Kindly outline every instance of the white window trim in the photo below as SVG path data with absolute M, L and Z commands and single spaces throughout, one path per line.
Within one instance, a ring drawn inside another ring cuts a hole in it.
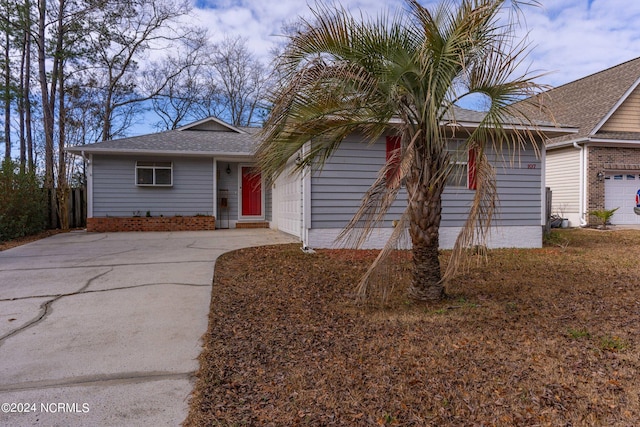
M 469 189 L 469 168 L 468 161 L 454 161 L 450 164 L 457 166 L 463 166 L 465 173 L 466 177 L 458 179 L 455 179 L 455 183 L 451 184 L 447 183 L 446 186 L 451 188 L 462 189 Z
M 144 161 L 136 161 L 135 172 L 135 185 L 139 187 L 173 187 L 173 162 L 162 162 Z M 142 169 L 151 169 L 153 172 L 153 183 L 149 184 L 142 184 L 138 182 L 138 172 Z M 156 170 L 170 170 L 171 182 L 168 184 L 156 184 Z M 159 166 L 156 164 L 163 164 L 168 163 L 170 166 Z M 141 165 L 138 163 L 147 163 L 152 165 Z
M 446 188 L 457 189 L 470 189 L 469 175 L 469 148 L 465 149 L 466 153 L 466 160 L 461 160 L 459 156 L 458 159 L 451 160 L 450 163 L 451 165 L 462 166 L 464 167 L 466 177 L 459 179 L 455 179 L 455 183 L 449 183 L 449 179 L 452 177 L 447 178 L 447 183 L 445 183 Z M 453 150 L 449 150 L 450 154 L 451 153 L 463 152 L 461 151 Z M 463 142 L 463 140 L 454 140 L 458 142 Z

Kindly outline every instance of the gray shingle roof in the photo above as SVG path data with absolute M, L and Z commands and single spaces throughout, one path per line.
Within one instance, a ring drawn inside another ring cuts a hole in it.
M 453 114 L 453 118 L 451 114 L 446 114 L 446 118 L 450 120 L 454 119 L 457 121 L 478 123 L 482 121 L 487 114 L 484 112 L 477 111 L 461 108 L 454 105 Z
M 181 155 L 232 156 L 252 156 L 259 144 L 258 133 L 261 129 L 252 127 L 228 128 L 228 130 L 206 130 L 207 118 L 195 123 L 199 126 L 188 125 L 179 129 L 150 134 L 107 141 L 67 148 L 68 152 L 76 154 L 86 153 L 121 154 L 162 154 L 166 155 L 177 154 Z M 486 113 L 464 109 L 456 107 L 454 111 L 455 121 L 476 124 L 482 121 Z M 219 129 L 223 129 L 226 125 L 218 119 L 209 118 Z M 539 125 L 553 127 L 552 122 L 540 122 Z M 520 125 L 515 122 L 510 125 Z
M 557 122 L 570 124 L 579 128 L 579 133 L 552 139 L 549 143 L 557 143 L 569 140 L 584 139 L 594 134 L 597 126 L 612 111 L 616 105 L 640 78 L 640 57 L 550 90 L 538 96 L 550 111 Z M 627 135 L 623 139 L 632 138 L 632 135 Z
M 470 110 L 454 106 L 453 115 L 447 113 L 445 117 L 449 120 L 454 120 L 458 122 L 480 123 L 486 117 L 486 112 L 480 111 Z M 553 122 L 550 120 L 543 120 L 539 118 L 530 121 L 536 126 L 553 128 L 558 127 L 570 128 L 573 126 L 567 125 L 563 125 Z M 515 117 L 511 117 L 510 121 L 504 125 L 521 126 L 529 126 L 531 123 L 524 123 L 523 120 Z
M 157 153 L 167 154 L 204 155 L 252 155 L 257 146 L 257 140 L 255 136 L 256 128 L 241 128 L 248 133 L 227 132 L 223 131 L 183 130 L 175 130 L 107 141 L 73 147 L 66 149 L 70 152 L 79 154 L 83 151 L 87 153 L 146 153 L 150 154 Z

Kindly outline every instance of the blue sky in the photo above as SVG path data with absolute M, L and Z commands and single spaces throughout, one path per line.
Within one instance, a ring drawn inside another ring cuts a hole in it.
M 538 82 L 555 86 L 563 84 L 640 56 L 640 2 L 628 0 L 539 0 L 543 7 L 524 7 L 526 30 L 522 32 L 523 37 L 527 34 L 533 50 L 528 58 L 532 71 L 549 73 Z M 309 4 L 313 4 L 313 0 L 204 0 L 194 0 L 196 7 L 195 12 L 201 24 L 209 28 L 214 39 L 221 39 L 226 35 L 247 37 L 250 49 L 266 58 L 271 47 L 280 40 L 278 36 L 283 23 L 294 20 L 298 16 L 309 16 Z M 340 0 L 339 4 L 353 11 L 360 10 L 372 16 L 383 10 L 402 6 L 402 0 Z M 434 1 L 423 0 L 423 4 L 427 6 Z

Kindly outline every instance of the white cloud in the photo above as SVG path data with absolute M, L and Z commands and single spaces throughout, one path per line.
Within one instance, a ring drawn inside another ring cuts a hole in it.
M 257 54 L 266 58 L 271 48 L 278 44 L 283 42 L 282 29 L 284 24 L 296 21 L 300 17 L 311 18 L 311 7 L 315 3 L 296 0 L 278 0 L 274 1 L 254 0 L 219 1 L 215 0 L 201 0 L 197 3 L 207 3 L 207 7 L 194 9 L 200 24 L 209 28 L 213 41 L 220 40 L 226 36 L 241 36 L 248 39 L 249 48 Z M 402 5 L 399 0 L 388 1 L 382 0 L 343 0 L 339 4 L 355 13 L 361 11 L 371 16 L 375 16 L 381 11 Z
M 640 3 L 632 3 L 616 0 L 595 0 L 589 9 L 587 0 L 579 1 L 568 1 L 554 2 L 554 10 L 537 10 L 527 17 L 527 24 L 530 31 L 529 38 L 535 46 L 531 56 L 535 68 L 545 70 L 552 73 L 543 78 L 544 82 L 556 85 L 563 84 L 640 56 L 640 30 L 634 24 L 640 16 Z
M 528 37 L 534 48 L 529 58 L 532 69 L 551 73 L 541 78 L 541 82 L 554 85 L 562 84 L 640 56 L 640 28 L 634 24 L 640 21 L 640 2 L 625 0 L 542 0 L 543 8 L 524 7 L 524 20 L 529 32 Z M 195 9 L 201 23 L 209 28 L 214 40 L 219 40 L 228 35 L 233 36 L 239 35 L 247 38 L 251 50 L 266 58 L 271 47 L 282 40 L 279 36 L 283 24 L 294 20 L 299 16 L 310 16 L 309 5 L 313 5 L 314 1 L 290 0 L 197 0 L 197 4 L 207 4 L 206 8 Z M 362 10 L 366 15 L 374 16 L 383 11 L 403 6 L 401 0 L 342 0 L 338 4 L 353 11 Z M 435 0 L 428 0 L 422 4 L 435 4 Z

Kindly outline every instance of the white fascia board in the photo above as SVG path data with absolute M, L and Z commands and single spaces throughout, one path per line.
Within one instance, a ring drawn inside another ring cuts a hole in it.
M 82 150 L 83 151 L 88 154 L 101 154 L 124 155 L 172 156 L 187 157 L 220 157 L 241 158 L 254 157 L 252 153 L 224 152 L 198 151 L 186 151 L 164 150 L 137 150 L 98 148 L 89 149 L 89 148 L 80 149 L 80 147 L 74 147 L 72 148 L 67 148 L 66 151 L 75 155 L 81 155 Z
M 612 139 L 608 139 L 592 137 L 587 140 L 592 143 L 614 144 L 617 145 L 634 145 L 640 147 L 640 140 L 628 140 Z
M 589 139 L 583 138 L 578 138 L 580 139 L 575 139 L 567 140 L 559 142 L 546 144 L 545 148 L 546 150 L 550 150 L 572 146 L 575 144 L 573 143 L 581 144 L 589 142 Z
M 579 132 L 579 129 L 574 127 L 559 127 L 544 125 L 546 126 L 541 126 L 533 125 L 529 126 L 525 125 L 505 124 L 502 128 L 509 130 L 526 131 L 530 131 L 553 134 L 556 133 L 564 135 L 567 134 L 575 134 Z M 441 125 L 447 126 L 472 129 L 477 128 L 480 123 L 470 122 L 465 122 L 458 121 L 454 122 L 446 122 Z
M 579 145 L 590 144 L 595 144 L 627 146 L 636 146 L 640 149 L 640 140 L 631 140 L 609 139 L 593 137 L 587 137 L 578 139 L 568 140 L 560 142 L 548 144 L 545 146 L 546 150 L 551 150 L 573 146 L 574 146 L 574 143 Z
M 574 127 L 559 127 L 546 125 L 542 126 L 530 125 L 532 126 L 511 124 L 504 124 L 503 129 L 524 131 L 526 130 L 535 131 L 539 131 L 543 133 L 575 134 L 579 132 L 579 129 Z M 460 121 L 442 120 L 439 126 L 446 127 L 474 129 L 479 127 L 480 123 L 476 122 Z M 393 118 L 388 122 L 391 124 L 403 124 L 402 120 L 398 118 Z

